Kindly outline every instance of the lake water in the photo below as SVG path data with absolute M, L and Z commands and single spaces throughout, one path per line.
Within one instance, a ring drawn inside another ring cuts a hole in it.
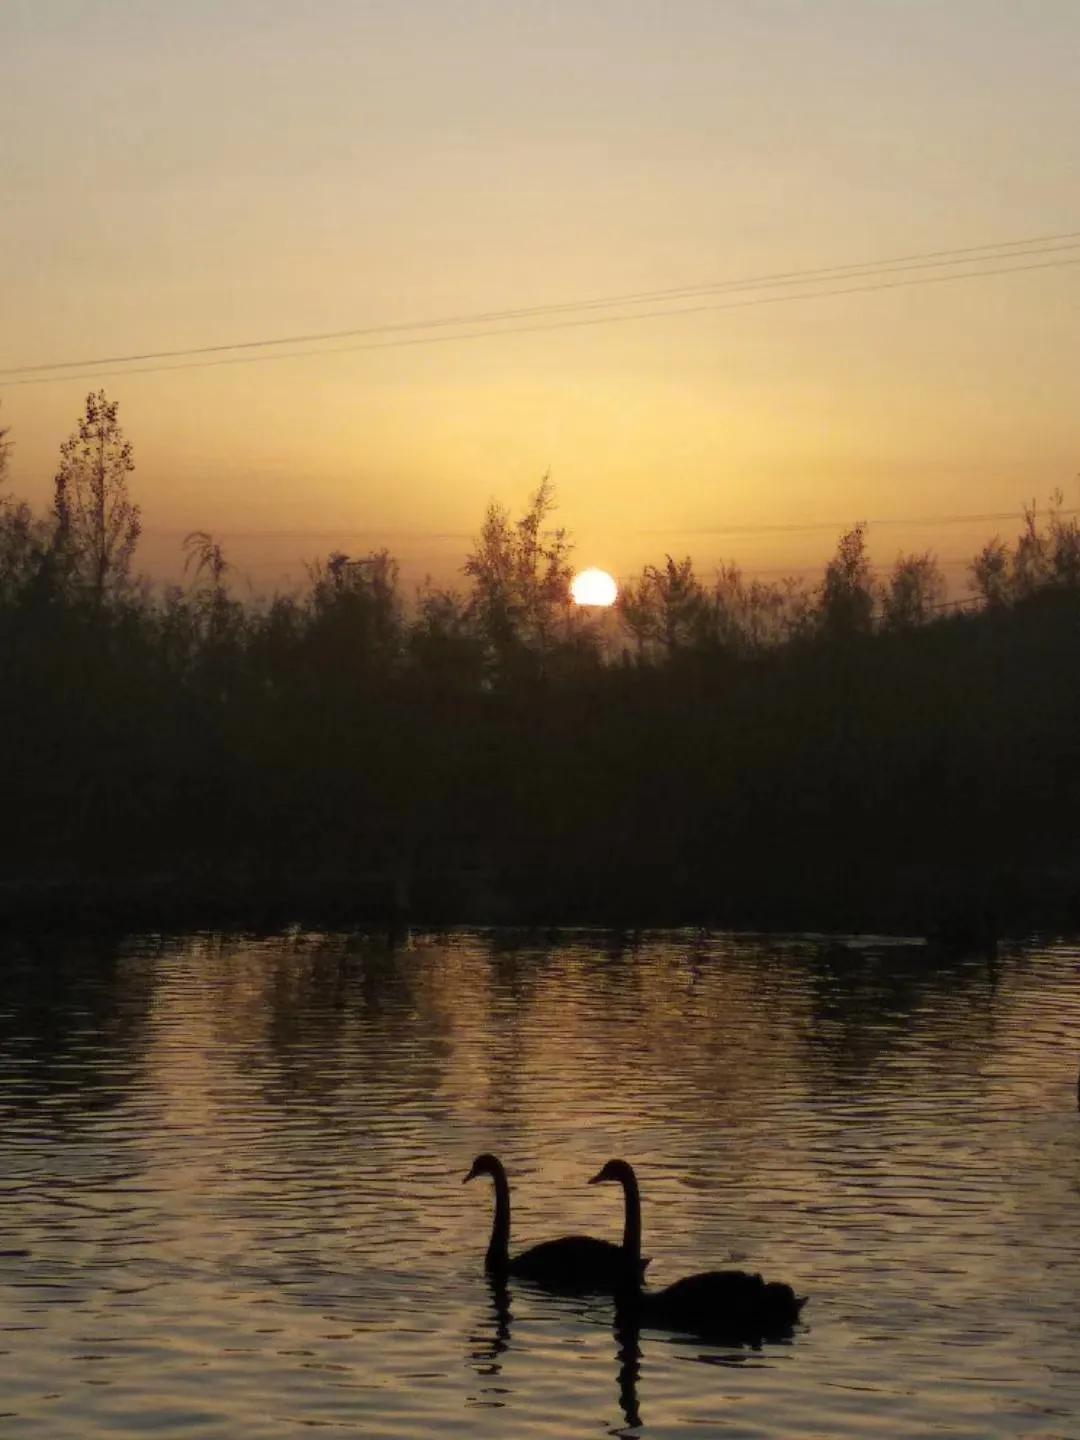
M 368 1436 L 589 1436 L 630 1433 L 678 1437 L 1080 1437 L 1080 1170 L 1078 949 L 1035 945 L 941 967 L 918 946 L 667 934 L 623 940 L 578 932 L 538 943 L 481 933 L 416 939 L 398 950 L 349 936 L 133 938 L 116 947 L 47 942 L 3 951 L 0 1028 L 0 1431 L 6 1437 L 293 1437 L 309 1431 Z M 626 1156 L 639 1169 L 652 1282 L 732 1262 L 790 1282 L 812 1297 L 792 1341 L 744 1350 L 647 1330 L 637 1339 L 615 1333 L 609 1304 L 556 1297 L 513 1283 L 503 1308 L 481 1273 L 493 1199 L 488 1181 L 460 1184 L 474 1154 L 489 1148 L 504 1157 L 514 1190 L 512 1248 L 573 1230 L 620 1238 L 618 1188 L 584 1183 L 608 1156 Z

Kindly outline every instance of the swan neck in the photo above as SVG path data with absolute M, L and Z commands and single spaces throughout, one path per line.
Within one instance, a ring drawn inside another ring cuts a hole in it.
M 510 1197 L 508 1181 L 505 1173 L 501 1167 L 492 1174 L 495 1193 L 495 1208 L 491 1237 L 486 1257 L 486 1268 L 490 1271 L 503 1271 L 507 1269 L 510 1231 Z
M 641 1209 L 639 1188 L 635 1176 L 631 1173 L 622 1177 L 625 1203 L 625 1213 L 623 1247 L 625 1255 L 635 1262 L 640 1260 L 641 1250 Z

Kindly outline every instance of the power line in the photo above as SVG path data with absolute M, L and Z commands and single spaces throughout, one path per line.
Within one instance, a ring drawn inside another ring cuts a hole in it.
M 971 263 L 979 252 L 1005 251 L 1009 254 L 982 256 L 987 259 L 1012 258 L 1078 248 L 1080 231 L 952 249 L 924 252 L 835 266 L 771 273 L 733 280 L 614 295 L 510 309 L 469 313 L 423 321 L 414 321 L 184 348 L 0 368 L 0 375 L 9 375 L 219 353 L 241 349 L 259 349 L 277 345 L 309 343 L 369 335 L 525 318 L 542 314 L 695 296 L 699 294 L 841 278 L 854 278 L 858 272 L 883 272 L 894 266 L 912 269 Z
M 849 293 L 1071 265 L 1078 260 L 1045 261 L 1039 264 L 919 277 L 912 280 L 794 294 L 769 295 L 723 304 L 549 321 L 545 324 L 516 326 L 508 322 L 536 316 L 562 314 L 679 298 L 690 299 L 703 295 L 827 283 L 834 280 L 869 279 L 882 275 L 997 260 L 1012 261 L 1038 255 L 1051 255 L 1080 249 L 1080 231 L 1042 237 L 903 256 L 888 260 L 783 272 L 748 278 L 499 311 L 475 312 L 467 315 L 215 345 L 0 368 L 0 376 L 26 376 L 5 382 L 11 385 L 41 384 L 60 379 L 104 378 L 108 372 L 63 376 L 40 373 L 186 356 L 200 356 L 290 344 L 322 342 L 364 335 L 393 334 L 499 321 L 499 328 L 458 334 L 381 341 L 373 344 L 270 355 L 234 356 L 223 361 L 195 360 L 178 365 L 149 366 L 110 372 L 114 374 L 135 374 L 234 364 L 418 344 L 639 319 Z
M 10 387 L 49 384 L 64 380 L 96 380 L 112 377 L 219 367 L 444 343 L 456 341 L 621 323 L 803 300 L 809 300 L 1020 273 L 1037 270 L 1071 267 L 1080 264 L 1079 258 L 938 276 L 925 276 L 914 279 L 836 288 L 796 295 L 760 296 L 748 300 L 556 321 L 520 326 L 472 331 L 453 335 L 427 336 L 357 345 L 189 362 L 172 365 L 137 367 L 125 370 L 89 372 L 72 375 L 37 377 L 6 382 Z
M 658 534 L 707 536 L 822 531 L 849 527 L 855 522 L 850 521 L 824 521 L 705 527 L 638 532 L 644 534 Z M 886 526 L 930 527 L 969 523 L 987 523 L 1024 519 L 1023 513 L 1010 511 L 915 517 L 889 517 L 858 522 L 870 529 Z M 1080 507 L 1056 510 L 1059 515 L 1074 515 L 1080 513 Z

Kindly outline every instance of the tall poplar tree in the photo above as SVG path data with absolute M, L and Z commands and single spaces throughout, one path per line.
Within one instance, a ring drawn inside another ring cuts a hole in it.
M 61 462 L 54 481 L 54 511 L 57 527 L 57 542 L 67 561 L 70 578 L 97 611 L 110 600 L 122 597 L 131 586 L 131 562 L 141 530 L 140 510 L 129 498 L 127 476 L 134 468 L 131 443 L 125 439 L 117 419 L 118 405 L 101 390 L 89 394 L 77 428 L 61 448 Z

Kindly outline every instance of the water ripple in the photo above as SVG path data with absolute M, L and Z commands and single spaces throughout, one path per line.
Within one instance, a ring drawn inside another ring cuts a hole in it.
M 395 953 L 363 937 L 293 933 L 278 937 L 132 938 L 113 949 L 59 944 L 8 953 L 0 1015 L 0 1400 L 5 1436 L 92 1440 L 151 1435 L 281 1437 L 310 1429 L 389 1437 L 633 1435 L 1042 1437 L 1079 1436 L 1080 1132 L 1075 1090 L 1080 1024 L 1077 947 L 1017 947 L 996 959 L 934 964 L 923 946 L 827 938 L 576 934 L 535 944 L 493 933 L 421 938 Z M 460 1185 L 473 1153 L 500 1152 L 514 1179 L 514 1245 L 578 1230 L 619 1238 L 619 1196 L 585 1184 L 602 1160 L 622 1153 L 639 1167 L 652 1283 L 729 1262 L 789 1279 L 813 1299 L 792 1341 L 755 1349 L 709 1346 L 660 1331 L 624 1332 L 604 1302 L 553 1296 L 520 1284 L 494 1293 L 481 1272 L 492 1203 L 486 1184 Z

